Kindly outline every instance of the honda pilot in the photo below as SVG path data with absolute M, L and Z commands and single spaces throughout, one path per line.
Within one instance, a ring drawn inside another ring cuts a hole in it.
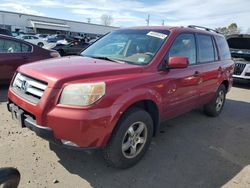
M 205 114 L 214 117 L 220 114 L 224 105 L 226 95 L 232 85 L 232 77 L 234 66 L 228 46 L 224 36 L 211 29 L 196 26 L 182 27 L 139 27 L 120 29 L 111 32 L 103 37 L 83 51 L 80 56 L 70 56 L 61 58 L 45 60 L 19 67 L 13 79 L 8 92 L 8 108 L 12 115 L 13 119 L 17 120 L 20 127 L 26 127 L 32 130 L 39 136 L 51 142 L 68 148 L 93 149 L 102 149 L 106 160 L 110 166 L 121 168 L 127 168 L 137 163 L 144 155 L 148 149 L 153 136 L 158 134 L 161 122 L 165 121 L 197 108 L 203 107 Z

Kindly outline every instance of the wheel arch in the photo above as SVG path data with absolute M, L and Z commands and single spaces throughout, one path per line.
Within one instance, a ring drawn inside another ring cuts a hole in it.
M 221 82 L 221 85 L 224 85 L 226 89 L 227 93 L 229 89 L 229 81 L 227 80 L 225 80 Z

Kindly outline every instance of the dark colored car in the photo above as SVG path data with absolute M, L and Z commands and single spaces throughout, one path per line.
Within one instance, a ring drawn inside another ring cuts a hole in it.
M 70 148 L 85 149 L 103 149 L 106 161 L 112 166 L 120 168 L 130 167 L 138 162 L 148 149 L 153 136 L 156 136 L 159 131 L 160 123 L 196 108 L 203 107 L 206 114 L 214 117 L 219 115 L 223 108 L 226 96 L 232 85 L 232 76 L 234 66 L 225 37 L 209 29 L 202 30 L 197 27 L 143 27 L 115 30 L 105 36 L 90 46 L 81 53 L 82 56 L 71 56 L 43 61 L 22 66 L 17 71 L 8 92 L 8 108 L 21 127 L 26 127 L 31 129 L 39 136 L 56 144 Z
M 13 36 L 12 35 L 10 31 L 6 29 L 0 28 L 0 34 L 9 36 Z
M 71 42 L 70 43 L 66 45 L 62 44 L 59 44 L 53 48 L 51 49 L 58 51 L 61 56 L 74 55 L 78 55 L 87 47 L 88 47 L 89 44 L 84 42 L 83 40 L 79 41 L 75 41 Z
M 17 68 L 21 65 L 32 62 L 36 61 L 61 56 L 55 51 L 51 51 L 44 49 L 32 44 L 16 38 L 4 35 L 0 35 L 0 83 L 9 83 L 14 74 Z
M 235 61 L 235 67 L 233 77 L 235 81 L 239 81 L 250 82 L 250 35 L 248 34 L 235 34 L 227 37 L 227 40 L 230 50 L 232 56 L 234 61 Z

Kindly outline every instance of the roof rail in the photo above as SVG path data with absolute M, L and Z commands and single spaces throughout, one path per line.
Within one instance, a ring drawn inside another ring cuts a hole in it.
M 188 27 L 190 28 L 197 29 L 201 29 L 212 32 L 219 33 L 221 32 L 216 31 L 216 30 L 205 27 L 193 25 L 189 25 Z

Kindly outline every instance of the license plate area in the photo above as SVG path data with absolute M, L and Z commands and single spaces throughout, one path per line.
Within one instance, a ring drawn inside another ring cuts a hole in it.
M 12 118 L 15 122 L 16 121 L 21 128 L 25 127 L 24 124 L 24 111 L 17 106 L 13 104 L 10 104 L 9 107 L 11 112 Z

